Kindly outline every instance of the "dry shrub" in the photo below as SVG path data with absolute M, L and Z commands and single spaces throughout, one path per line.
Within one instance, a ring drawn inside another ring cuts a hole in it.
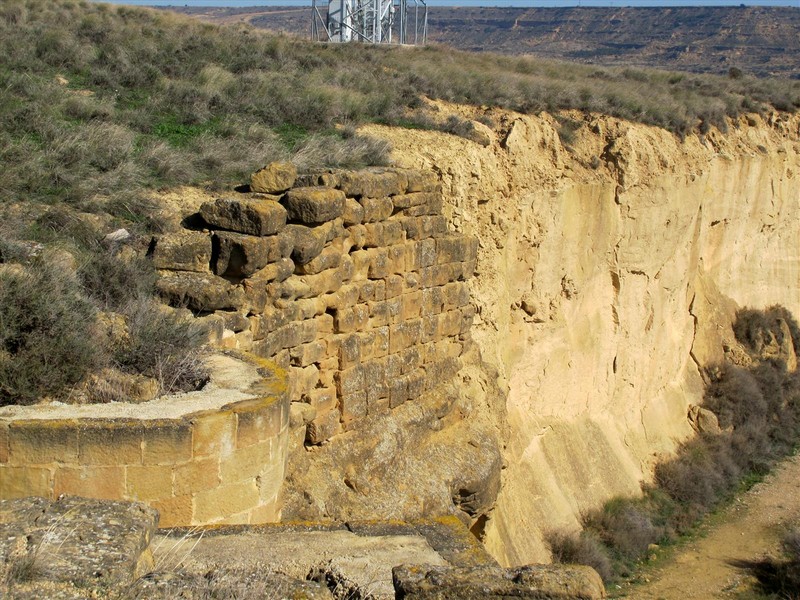
M 154 378 L 159 383 L 160 393 L 169 393 L 199 389 L 209 378 L 203 360 L 203 347 L 209 333 L 190 316 L 181 314 L 160 304 L 153 299 L 143 298 L 131 304 L 126 311 L 129 339 L 125 345 L 114 353 L 114 362 L 123 370 Z
M 565 564 L 581 564 L 593 567 L 605 582 L 611 581 L 614 577 L 614 569 L 606 547 L 591 531 L 583 531 L 579 533 L 566 533 L 557 531 L 546 534 L 546 542 L 550 549 L 554 562 Z
M 0 270 L 0 404 L 31 404 L 45 396 L 62 397 L 88 373 L 102 363 L 102 351 L 93 327 L 95 308 L 83 295 L 77 278 L 61 265 L 49 263 L 47 255 L 26 266 L 9 265 Z

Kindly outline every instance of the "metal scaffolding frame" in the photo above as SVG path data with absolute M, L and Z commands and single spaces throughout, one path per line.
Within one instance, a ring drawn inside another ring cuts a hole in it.
M 348 42 L 353 41 L 377 44 L 389 44 L 393 43 L 415 45 L 427 43 L 428 8 L 425 0 L 327 0 L 327 12 L 323 15 L 320 6 L 326 0 L 312 0 L 312 17 L 311 32 L 313 40 L 327 42 Z

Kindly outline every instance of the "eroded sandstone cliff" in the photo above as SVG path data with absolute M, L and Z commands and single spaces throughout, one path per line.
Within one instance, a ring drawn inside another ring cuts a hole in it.
M 652 465 L 692 434 L 686 410 L 703 399 L 702 366 L 721 358 L 732 340 L 725 339 L 737 306 L 765 307 L 780 302 L 796 315 L 800 309 L 800 117 L 776 114 L 766 118 L 749 116 L 730 123 L 728 132 L 713 131 L 681 140 L 666 131 L 595 115 L 569 114 L 574 132 L 567 147 L 559 135 L 560 122 L 549 115 L 527 116 L 438 104 L 436 109 L 494 125 L 473 124 L 492 141 L 486 146 L 440 132 L 369 127 L 366 132 L 392 140 L 396 160 L 403 166 L 435 170 L 443 182 L 446 214 L 456 230 L 479 237 L 478 275 L 469 282 L 477 312 L 472 332 L 486 360 L 498 370 L 500 387 L 507 392 L 508 423 L 502 491 L 485 529 L 485 543 L 501 563 L 516 564 L 550 560 L 543 535 L 551 528 L 578 528 L 581 513 L 615 495 L 634 495 L 651 475 Z

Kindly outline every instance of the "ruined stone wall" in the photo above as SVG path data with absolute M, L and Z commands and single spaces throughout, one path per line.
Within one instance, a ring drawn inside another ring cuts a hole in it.
M 260 523 L 277 521 L 280 516 L 280 495 L 286 463 L 288 440 L 289 402 L 281 376 L 259 382 L 250 397 L 222 404 L 209 402 L 179 416 L 164 416 L 167 409 L 147 403 L 121 414 L 126 405 L 111 404 L 76 408 L 64 405 L 33 413 L 37 407 L 20 407 L 15 415 L 0 415 L 0 500 L 33 496 L 55 499 L 63 494 L 101 499 L 143 501 L 159 511 L 161 527 L 196 525 L 214 523 Z M 236 396 L 237 391 L 223 389 L 221 396 Z M 173 400 L 168 407 L 174 411 L 181 403 Z
M 204 204 L 196 216 L 187 220 L 185 231 L 167 234 L 154 241 L 150 254 L 161 275 L 159 291 L 173 306 L 184 306 L 214 325 L 216 341 L 224 347 L 243 349 L 273 360 L 289 371 L 296 443 L 319 444 L 342 432 L 356 429 L 363 418 L 388 411 L 450 380 L 458 370 L 473 315 L 466 281 L 476 269 L 477 238 L 452 233 L 443 215 L 441 189 L 434 174 L 408 170 L 375 168 L 357 172 L 329 171 L 289 178 L 264 189 L 277 193 L 237 193 Z M 287 169 L 287 165 L 270 165 L 265 171 Z

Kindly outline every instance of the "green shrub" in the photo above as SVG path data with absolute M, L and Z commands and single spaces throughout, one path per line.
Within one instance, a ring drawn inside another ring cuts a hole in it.
M 95 307 L 83 296 L 78 280 L 68 270 L 56 264 L 49 264 L 45 256 L 24 267 L 17 265 L 8 265 L 0 270 L 0 404 L 30 404 L 45 396 L 62 398 L 89 372 L 102 362 L 102 350 L 94 330 Z

